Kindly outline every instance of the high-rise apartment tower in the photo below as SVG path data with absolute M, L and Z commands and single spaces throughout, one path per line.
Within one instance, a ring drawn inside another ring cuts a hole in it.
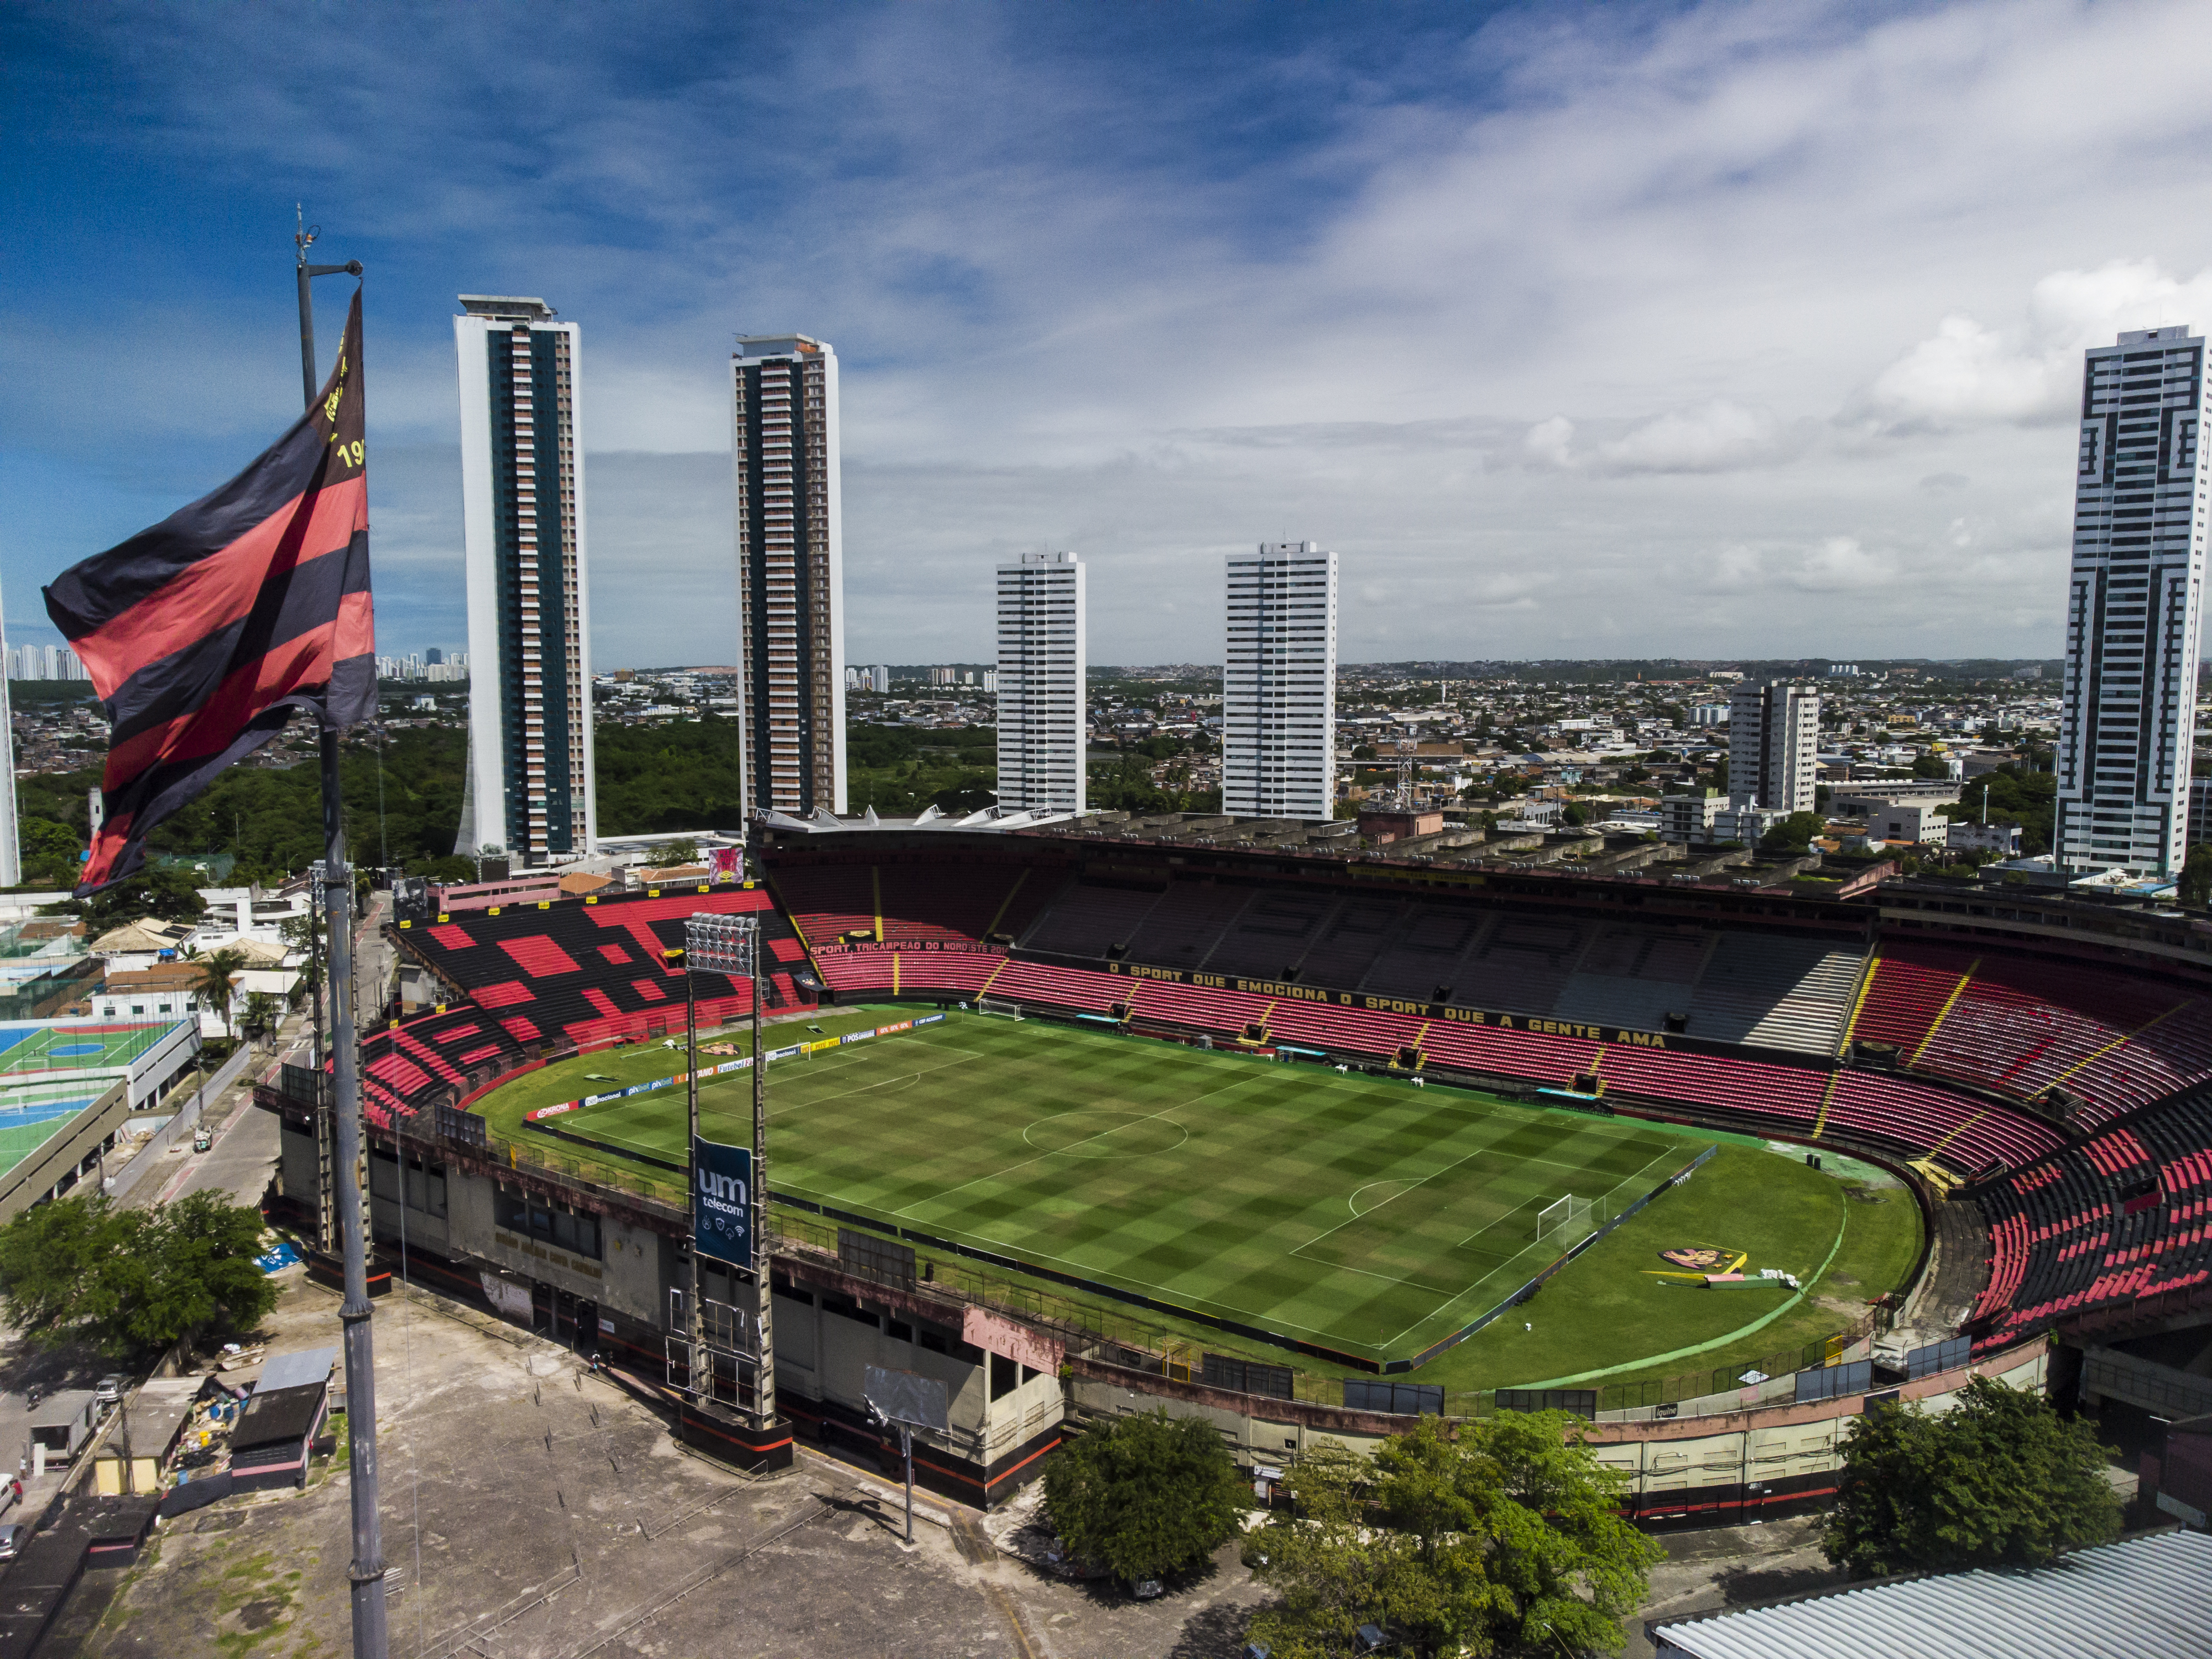
M 580 429 L 580 331 L 538 298 L 460 295 L 465 314 L 453 319 L 458 352 L 471 685 L 468 772 L 457 852 L 495 845 L 527 866 L 590 854 L 596 834 L 584 471 Z
M 837 362 L 830 346 L 802 335 L 741 337 L 732 361 L 733 453 L 745 805 L 802 817 L 847 810 Z
M 1261 544 L 1256 555 L 1232 555 L 1227 561 L 1227 620 L 1224 706 L 1223 811 L 1231 813 L 1314 819 L 1332 818 L 1334 806 L 1334 726 L 1337 631 L 1337 556 L 1310 542 Z
M 1813 686 L 1792 681 L 1740 681 L 1732 693 L 1729 706 L 1729 798 L 1737 803 L 1789 813 L 1811 811 L 1815 806 L 1821 698 Z
M 1025 554 L 1018 562 L 1000 566 L 997 574 L 997 788 L 1000 806 L 1010 810 L 1084 811 L 1086 805 L 1085 568 L 1074 553 Z
M 2204 339 L 2182 325 L 2120 334 L 2115 346 L 2090 349 L 2085 359 L 2060 728 L 2054 763 L 2057 788 L 2053 850 L 2062 869 L 2177 872 L 2185 854 L 2208 510 L 2198 471 L 2199 436 L 2205 415 Z

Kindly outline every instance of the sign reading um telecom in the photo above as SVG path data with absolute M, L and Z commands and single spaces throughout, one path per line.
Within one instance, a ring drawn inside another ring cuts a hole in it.
M 702 1255 L 744 1267 L 753 1268 L 752 1206 L 752 1151 L 748 1147 L 730 1146 L 696 1137 L 692 1143 L 694 1249 Z

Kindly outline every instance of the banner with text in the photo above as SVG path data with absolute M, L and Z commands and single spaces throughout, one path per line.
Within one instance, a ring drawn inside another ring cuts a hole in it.
M 732 1146 L 695 1137 L 692 1144 L 694 1244 L 699 1255 L 744 1267 L 753 1267 L 752 1151 L 749 1147 Z

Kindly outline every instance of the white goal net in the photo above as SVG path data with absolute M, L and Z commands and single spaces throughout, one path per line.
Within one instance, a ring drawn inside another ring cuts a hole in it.
M 1594 1224 L 1595 1201 L 1570 1194 L 1540 1210 L 1535 1236 L 1538 1242 L 1571 1243 L 1587 1233 Z
M 1018 1003 L 1007 1000 L 981 997 L 975 1003 L 976 1011 L 981 1014 L 1020 1020 L 1022 1017 Z

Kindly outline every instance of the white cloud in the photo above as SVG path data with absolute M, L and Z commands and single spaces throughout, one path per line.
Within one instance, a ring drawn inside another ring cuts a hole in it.
M 2212 327 L 2212 269 L 2185 281 L 2168 276 L 2154 260 L 2112 260 L 2093 270 L 2056 270 L 2034 283 L 2021 324 L 2008 330 L 1992 329 L 1964 314 L 1945 317 L 1934 335 L 1918 343 L 1876 376 L 1852 413 L 1887 430 L 1907 432 L 1979 422 L 2035 422 L 2070 419 L 2079 404 L 2082 351 L 2093 345 L 2111 345 L 2120 332 L 2192 322 L 2200 332 Z
M 2212 329 L 2212 109 L 2201 96 L 2212 8 L 2153 0 L 1856 7 L 1830 0 L 1505 11 L 1458 40 L 1372 24 L 1354 56 L 1309 40 L 1287 53 L 1244 40 L 1200 62 L 1137 40 L 1119 57 L 1027 9 L 630 21 L 618 52 L 579 13 L 520 52 L 496 15 L 461 9 L 349 36 L 342 77 L 356 100 L 307 107 L 331 65 L 294 62 L 300 38 L 234 21 L 174 30 L 159 74 L 131 88 L 162 157 L 266 217 L 271 179 L 347 215 L 373 270 L 372 366 L 382 613 L 453 638 L 451 307 L 457 289 L 542 292 L 583 326 L 598 652 L 609 663 L 728 653 L 726 363 L 732 331 L 797 326 L 834 340 L 843 361 L 849 642 L 870 658 L 974 657 L 987 647 L 988 568 L 1015 550 L 1073 546 L 1093 559 L 1094 661 L 1218 656 L 1220 555 L 1273 535 L 1315 537 L 1345 556 L 1348 656 L 2054 650 L 2071 469 L 2063 420 L 2084 343 L 2166 319 Z M 7 348 L 32 371 L 0 378 L 0 434 L 17 447 L 56 447 L 85 477 L 100 444 L 150 453 L 204 428 L 174 388 L 195 388 L 240 431 L 287 404 L 282 292 L 166 323 L 144 289 L 88 318 L 11 295 Z M 9 592 L 50 574 L 82 514 L 0 468 Z M 132 362 L 143 412 L 117 411 L 106 389 Z M 82 117 L 127 161 L 131 126 Z

